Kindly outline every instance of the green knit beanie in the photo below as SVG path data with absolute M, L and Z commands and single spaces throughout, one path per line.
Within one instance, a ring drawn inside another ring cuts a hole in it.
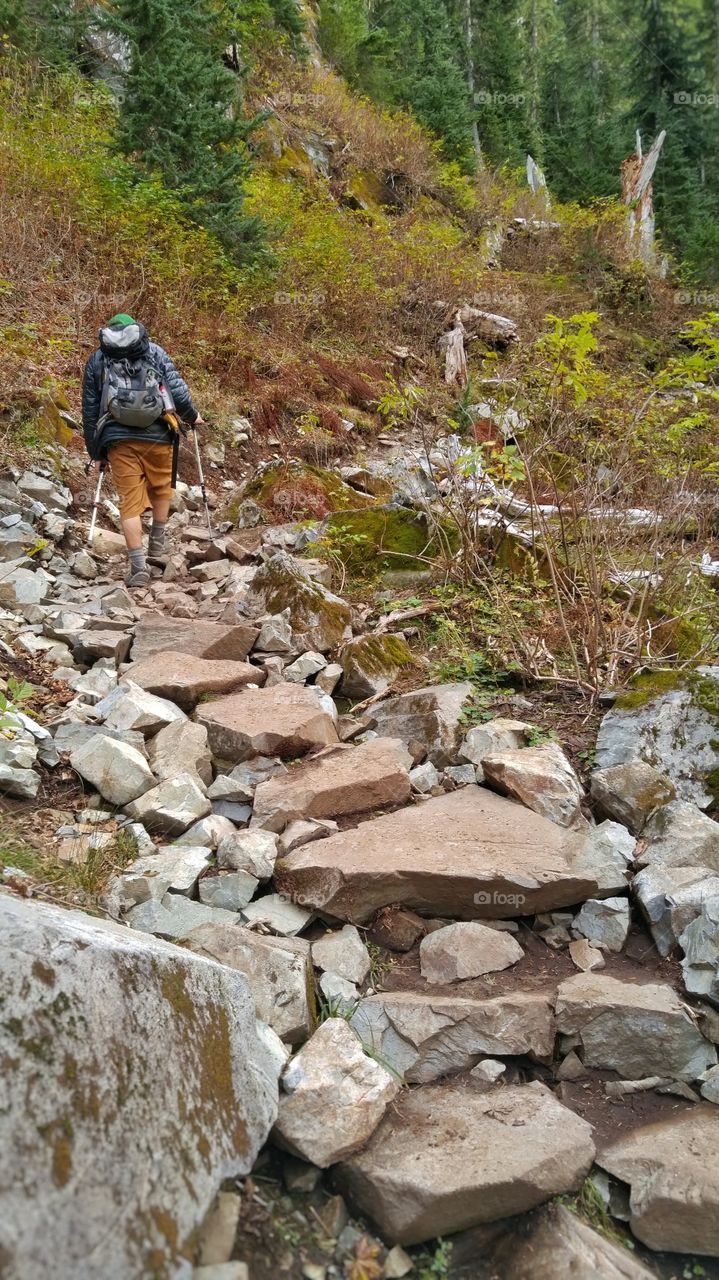
M 118 313 L 109 320 L 106 327 L 123 329 L 128 326 L 138 323 L 131 317 L 124 313 Z

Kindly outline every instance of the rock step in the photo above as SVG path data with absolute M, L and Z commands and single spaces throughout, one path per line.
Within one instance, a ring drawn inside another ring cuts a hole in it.
M 458 1085 L 428 1086 L 404 1093 L 387 1112 L 365 1149 L 338 1166 L 334 1174 L 341 1191 L 375 1224 L 384 1238 L 406 1246 L 527 1211 L 556 1195 L 577 1189 L 592 1165 L 595 1153 L 591 1125 L 563 1106 L 543 1084 L 532 1083 L 483 1094 Z
M 281 682 L 267 689 L 250 689 L 201 704 L 195 719 L 206 727 L 211 750 L 217 758 L 234 763 L 243 761 L 255 755 L 278 756 L 289 759 L 305 754 L 311 749 L 337 743 L 338 738 L 332 713 L 334 706 L 329 698 L 318 690 L 286 682 Z
M 306 904 L 353 923 L 367 923 L 379 908 L 399 903 L 426 915 L 459 920 L 521 916 L 550 910 L 619 892 L 626 888 L 625 860 L 593 842 L 595 837 L 566 829 L 515 803 L 472 784 L 456 791 L 365 822 L 356 827 L 295 850 L 277 863 L 276 878 L 279 889 Z
M 169 700 L 186 712 L 191 712 L 203 696 L 229 694 L 248 684 L 263 685 L 267 674 L 260 668 L 245 662 L 210 660 L 175 651 L 146 658 L 131 664 L 124 674 L 122 679 L 131 681 L 148 692 Z
M 131 654 L 132 662 L 141 661 L 167 651 L 184 653 L 209 660 L 243 661 L 251 649 L 257 637 L 259 628 L 249 623 L 239 623 L 230 625 L 194 620 L 167 619 L 162 615 L 146 615 L 137 622 Z

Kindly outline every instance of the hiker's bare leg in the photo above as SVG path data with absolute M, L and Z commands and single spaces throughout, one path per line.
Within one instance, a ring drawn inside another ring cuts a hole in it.
M 123 532 L 128 550 L 141 550 L 143 543 L 143 532 L 141 520 L 139 516 L 124 518 L 121 522 Z
M 165 525 L 169 517 L 170 499 L 155 499 L 152 504 L 153 518 L 153 523 Z

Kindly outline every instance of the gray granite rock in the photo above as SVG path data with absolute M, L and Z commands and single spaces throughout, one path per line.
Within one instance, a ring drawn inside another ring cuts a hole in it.
M 645 762 L 665 774 L 675 787 L 680 800 L 691 801 L 704 810 L 714 802 L 708 776 L 719 767 L 719 724 L 714 710 L 719 692 L 719 667 L 711 666 L 689 673 L 650 673 L 639 678 L 628 697 L 619 699 L 603 720 L 599 731 L 595 758 L 597 768 L 605 769 L 636 760 Z
M 2 893 L 0 899 L 4 1015 L 0 1029 L 4 1103 L 0 1111 L 0 1138 L 4 1155 L 0 1177 L 0 1252 L 7 1277 L 101 1277 L 112 1280 L 147 1274 L 149 1256 L 156 1275 L 188 1276 L 187 1257 L 196 1234 L 222 1180 L 248 1174 L 276 1116 L 278 1065 L 257 1033 L 254 1004 L 246 979 L 238 973 L 192 953 L 107 921 Z M 54 1205 L 51 1239 L 48 1229 L 48 1204 Z

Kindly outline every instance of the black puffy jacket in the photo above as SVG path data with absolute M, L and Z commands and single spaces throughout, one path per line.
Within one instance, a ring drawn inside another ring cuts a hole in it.
M 82 401 L 83 428 L 86 446 L 91 459 L 106 458 L 108 448 L 115 443 L 130 439 L 142 440 L 149 443 L 173 444 L 174 436 L 170 428 L 160 419 L 148 428 L 141 429 L 125 426 L 110 418 L 98 434 L 104 371 L 104 354 L 101 345 L 88 359 L 84 371 Z M 148 339 L 141 325 L 142 340 L 124 353 L 131 359 L 146 357 L 161 371 L 166 385 L 171 394 L 179 417 L 191 426 L 198 416 L 188 388 L 170 357 L 163 348 Z

